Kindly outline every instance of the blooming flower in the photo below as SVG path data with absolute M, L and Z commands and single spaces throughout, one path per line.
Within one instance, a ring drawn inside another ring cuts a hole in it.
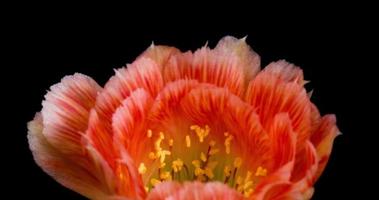
M 92 199 L 300 199 L 309 199 L 313 192 L 313 185 L 324 169 L 330 155 L 333 141 L 338 132 L 334 115 L 321 116 L 304 88 L 305 81 L 301 69 L 283 60 L 271 63 L 261 71 L 259 56 L 246 44 L 245 40 L 226 36 L 212 49 L 204 47 L 194 52 L 182 52 L 172 47 L 152 45 L 130 65 L 115 71 L 114 75 L 103 88 L 89 77 L 79 74 L 64 77 L 60 83 L 53 85 L 45 97 L 42 110 L 28 125 L 28 136 L 30 148 L 37 164 L 47 173 L 64 186 Z

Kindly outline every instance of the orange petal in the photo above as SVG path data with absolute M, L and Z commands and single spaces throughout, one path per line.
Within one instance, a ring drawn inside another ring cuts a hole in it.
M 284 113 L 288 113 L 292 123 L 293 130 L 298 134 L 297 138 L 298 144 L 297 148 L 301 148 L 305 141 L 309 137 L 311 129 L 311 108 L 309 99 L 304 88 L 295 82 L 285 82 L 278 76 L 268 71 L 261 71 L 253 81 L 251 81 L 248 87 L 246 97 L 246 101 L 254 107 L 260 118 L 262 125 L 267 129 L 272 122 L 276 114 L 283 112 Z
M 95 176 L 92 172 L 72 161 L 50 144 L 46 139 L 43 134 L 42 116 L 38 113 L 37 113 L 33 121 L 28 123 L 28 139 L 30 148 L 37 164 L 48 174 L 61 184 L 66 187 L 92 199 L 105 198 L 109 191 L 102 181 Z
M 149 92 L 151 96 L 155 97 L 162 88 L 163 86 L 163 82 L 160 70 L 157 64 L 151 59 L 142 57 L 142 58 L 137 60 L 130 65 L 127 66 L 127 68 L 123 68 L 116 70 L 115 75 L 108 81 L 103 90 L 100 94 L 96 102 L 96 109 L 99 114 L 103 117 L 110 122 L 112 117 L 113 113 L 125 98 L 129 96 L 131 92 L 138 88 L 142 88 Z
M 199 183 L 201 182 L 187 182 L 181 185 L 175 182 L 166 182 L 161 184 L 160 184 L 149 193 L 148 200 L 161 200 L 165 199 L 180 200 L 231 200 L 244 199 L 242 195 L 235 190 L 230 188 L 226 185 L 219 182 Z
M 268 132 L 271 143 L 271 172 L 290 162 L 294 162 L 296 151 L 296 134 L 292 128 L 291 121 L 287 113 L 282 113 L 276 115 L 270 127 Z
M 131 93 L 129 97 L 123 101 L 122 105 L 118 108 L 113 116 L 112 125 L 114 133 L 114 141 L 118 141 L 118 145 L 114 145 L 116 149 L 121 146 L 126 148 L 126 150 L 130 153 L 132 158 L 138 163 L 138 159 L 144 155 L 139 155 L 146 146 L 141 144 L 147 137 L 146 120 L 149 109 L 153 102 L 153 100 L 149 94 L 149 93 L 142 89 L 138 89 Z
M 168 83 L 158 95 L 153 104 L 149 114 L 149 119 L 154 123 L 164 123 L 171 116 L 173 116 L 180 102 L 184 96 L 188 94 L 191 90 L 200 86 L 199 82 L 195 80 L 179 80 L 172 82 Z
M 256 74 L 259 69 L 260 61 L 259 56 L 253 52 L 244 40 L 240 40 L 230 37 L 226 37 L 220 41 L 216 48 L 212 50 L 206 47 L 200 49 L 193 53 L 189 52 L 172 56 L 163 72 L 166 81 L 172 81 L 182 79 L 195 79 L 201 82 L 210 83 L 220 87 L 226 87 L 233 93 L 241 96 L 248 81 Z
M 161 71 L 162 70 L 163 70 L 171 56 L 181 53 L 179 50 L 173 47 L 166 46 L 160 45 L 155 45 L 153 44 L 143 52 L 137 59 L 137 60 L 143 58 L 147 58 L 151 59 L 157 64 Z
M 224 137 L 223 133 L 226 131 L 233 135 L 238 144 L 236 146 L 242 148 L 236 148 L 242 151 L 241 154 L 244 155 L 244 162 L 253 168 L 270 158 L 267 156 L 269 145 L 268 137 L 264 132 L 257 116 L 251 106 L 242 101 L 239 97 L 232 94 L 227 89 L 208 86 L 202 86 L 194 89 L 186 95 L 180 103 L 183 110 L 183 115 L 192 122 L 196 124 L 208 124 L 211 126 L 213 134 Z
M 276 187 L 291 184 L 289 181 L 291 175 L 291 171 L 293 170 L 294 161 L 291 161 L 270 174 L 259 182 L 256 187 L 254 192 L 250 198 L 250 199 L 259 200 L 267 199 L 266 196 L 270 197 L 272 190 Z
M 41 112 L 43 117 L 43 134 L 49 142 L 63 153 L 72 155 L 75 154 L 80 155 L 84 153 L 81 144 L 81 139 L 83 132 L 87 129 L 88 123 L 89 111 L 94 105 L 97 94 L 101 89 L 93 79 L 81 74 L 76 74 L 74 75 L 64 77 L 61 82 L 51 87 L 51 91 L 46 94 L 45 99 L 46 99 L 43 103 L 43 108 Z
M 316 179 L 320 176 L 324 169 L 329 159 L 330 154 L 332 149 L 334 138 L 340 133 L 336 125 L 336 119 L 334 115 L 326 115 L 322 117 L 320 122 L 314 133 L 312 135 L 310 140 L 312 142 L 316 149 L 319 161 L 318 165 L 318 169 L 315 176 Z
M 139 88 L 146 90 L 154 98 L 163 86 L 163 82 L 160 70 L 156 63 L 151 59 L 141 57 L 143 58 L 137 60 L 126 68 L 122 68 L 116 71 L 116 73 L 108 82 L 96 100 L 95 110 L 91 111 L 89 122 L 90 126 L 87 132 L 88 140 L 104 157 L 108 157 L 113 154 L 112 148 L 108 148 L 112 145 L 113 132 L 111 122 L 113 114 L 117 108 L 121 105 L 122 101 L 128 97 L 130 93 Z M 112 162 L 112 158 L 108 158 L 107 161 Z M 115 164 L 111 164 L 113 168 Z
M 264 72 L 273 74 L 280 78 L 282 80 L 288 82 L 294 82 L 299 83 L 302 87 L 304 83 L 304 80 L 303 73 L 302 69 L 290 63 L 289 63 L 284 60 L 278 60 L 280 61 L 273 62 L 266 66 L 263 70 Z

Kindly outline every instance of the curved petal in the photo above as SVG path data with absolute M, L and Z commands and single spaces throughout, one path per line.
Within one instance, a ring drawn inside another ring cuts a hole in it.
M 332 150 L 333 142 L 336 137 L 340 133 L 336 125 L 336 119 L 334 115 L 326 115 L 322 117 L 320 122 L 315 131 L 312 135 L 310 139 L 316 149 L 319 161 L 318 162 L 318 169 L 315 176 L 316 180 L 320 176 L 324 169 L 329 159 L 330 154 Z
M 112 116 L 116 109 L 121 105 L 122 101 L 128 97 L 134 90 L 141 88 L 147 91 L 154 98 L 163 86 L 163 82 L 160 70 L 156 63 L 152 59 L 141 57 L 143 58 L 137 60 L 126 68 L 122 68 L 116 71 L 116 74 L 108 82 L 96 100 L 96 104 L 95 109 L 91 111 L 89 122 L 90 126 L 87 131 L 88 141 L 100 152 L 103 157 L 108 157 L 114 154 L 113 149 L 108 147 L 113 146 L 112 141 L 113 136 L 112 127 Z M 113 168 L 115 166 L 111 158 L 107 159 Z
M 304 80 L 303 73 L 302 69 L 292 64 L 287 62 L 284 60 L 278 60 L 280 61 L 273 62 L 266 66 L 263 70 L 264 72 L 273 74 L 280 78 L 282 80 L 288 82 L 294 82 L 300 84 L 302 87 L 304 84 Z
M 94 105 L 97 94 L 101 89 L 93 79 L 81 74 L 75 74 L 73 75 L 64 77 L 61 82 L 51 87 L 51 91 L 46 94 L 45 98 L 46 100 L 42 102 L 43 107 L 41 112 L 43 117 L 43 134 L 49 142 L 51 144 L 60 151 L 65 154 L 76 155 L 83 155 L 83 149 L 81 145 L 81 139 L 83 132 L 87 129 L 88 123 L 89 111 Z
M 278 76 L 268 71 L 261 71 L 253 81 L 251 81 L 248 87 L 246 97 L 246 101 L 254 107 L 260 118 L 262 124 L 266 129 L 270 126 L 275 115 L 282 112 L 284 113 L 288 113 L 292 123 L 293 130 L 298 134 L 297 138 L 298 144 L 297 148 L 301 149 L 305 141 L 309 138 L 311 129 L 311 104 L 304 88 L 295 82 L 285 82 Z
M 272 123 L 268 132 L 270 140 L 271 152 L 271 165 L 270 169 L 273 171 L 290 162 L 294 162 L 296 151 L 296 134 L 292 128 L 291 121 L 287 113 L 281 113 L 276 115 Z
M 293 169 L 294 162 L 292 161 L 284 165 L 274 172 L 269 174 L 269 175 L 260 181 L 256 187 L 254 192 L 250 198 L 249 199 L 256 200 L 260 200 L 267 199 L 264 197 L 272 195 L 270 194 L 271 190 L 276 187 L 279 186 L 290 184 L 289 180 L 291 175 L 291 172 Z
M 161 200 L 165 199 L 176 200 L 231 200 L 244 199 L 242 195 L 233 189 L 230 188 L 226 185 L 219 182 L 202 183 L 198 182 L 187 182 L 181 185 L 175 182 L 167 182 L 158 185 L 154 190 L 150 192 L 149 196 L 146 198 L 149 200 Z
M 104 185 L 102 181 L 95 176 L 92 172 L 72 161 L 50 144 L 46 139 L 43 134 L 42 116 L 38 113 L 37 113 L 33 121 L 28 123 L 28 138 L 29 146 L 36 162 L 43 170 L 61 184 L 66 187 L 92 199 L 105 198 L 109 192 L 108 188 Z
M 147 58 L 151 59 L 157 64 L 161 71 L 163 70 L 171 56 L 181 53 L 179 50 L 173 47 L 166 46 L 160 45 L 155 45 L 153 44 L 143 52 L 137 59 L 137 60 L 143 58 Z
M 103 117 L 109 121 L 111 120 L 113 113 L 125 98 L 129 96 L 131 92 L 138 88 L 142 88 L 149 92 L 151 96 L 155 97 L 162 88 L 163 86 L 163 82 L 160 70 L 157 64 L 151 59 L 142 57 L 142 58 L 137 60 L 125 68 L 121 68 L 115 71 L 115 74 L 106 84 L 103 91 L 100 93 L 96 101 L 96 111 Z
M 248 81 L 256 74 L 259 69 L 260 61 L 259 56 L 251 50 L 244 40 L 240 40 L 230 37 L 224 37 L 219 43 L 216 48 L 212 50 L 206 47 L 201 48 L 193 53 L 189 52 L 172 56 L 167 64 L 167 67 L 163 70 L 164 78 L 167 82 L 182 79 L 193 79 L 198 80 L 201 82 L 210 83 L 220 87 L 226 87 L 233 93 L 241 96 Z
M 136 162 L 143 157 L 142 154 L 145 153 L 146 155 L 146 145 L 140 145 L 142 144 L 146 144 L 147 134 L 146 135 L 147 129 L 147 115 L 153 100 L 149 93 L 142 89 L 138 89 L 131 93 L 129 97 L 123 101 L 122 105 L 118 108 L 113 116 L 112 123 L 114 137 L 113 141 L 117 141 L 117 145 L 115 145 L 116 150 L 124 146 L 130 155 Z
M 242 69 L 245 76 L 245 84 L 247 85 L 249 81 L 253 79 L 255 76 L 260 70 L 260 58 L 258 54 L 253 51 L 249 45 L 247 45 L 246 41 L 246 37 L 241 39 L 238 39 L 230 36 L 226 36 L 220 40 L 215 49 L 216 52 L 217 50 L 220 54 L 225 56 L 230 55 L 236 55 L 238 58 L 238 64 Z
M 238 155 L 242 155 L 245 165 L 249 168 L 253 169 L 270 159 L 268 155 L 269 147 L 269 139 L 263 130 L 258 117 L 255 113 L 251 106 L 242 101 L 240 98 L 232 94 L 227 89 L 214 87 L 201 87 L 194 89 L 186 95 L 180 103 L 183 110 L 183 115 L 192 122 L 196 124 L 208 124 L 211 128 L 215 138 L 221 138 L 223 143 L 224 134 L 225 130 L 234 136 L 236 144 L 233 145 L 232 152 L 236 150 Z

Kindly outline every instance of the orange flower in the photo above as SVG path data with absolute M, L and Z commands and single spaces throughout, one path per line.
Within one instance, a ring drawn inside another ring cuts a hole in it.
M 43 108 L 28 125 L 28 137 L 31 150 L 38 165 L 47 173 L 63 185 L 91 199 L 257 199 L 309 199 L 313 192 L 313 185 L 325 167 L 332 149 L 332 143 L 338 132 L 334 115 L 320 116 L 303 87 L 305 83 L 301 69 L 283 60 L 271 63 L 260 71 L 260 58 L 243 40 L 225 36 L 214 49 L 204 47 L 194 52 L 182 52 L 172 47 L 152 45 L 131 64 L 124 68 L 118 69 L 103 89 L 91 78 L 81 74 L 67 76 L 59 83 L 51 87 L 43 102 Z

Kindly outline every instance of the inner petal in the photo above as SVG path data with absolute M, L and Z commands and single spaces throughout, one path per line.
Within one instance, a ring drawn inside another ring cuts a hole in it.
M 149 191 L 162 182 L 172 180 L 181 182 L 188 181 L 199 181 L 203 182 L 218 181 L 226 184 L 248 197 L 253 191 L 256 184 L 269 173 L 267 166 L 268 139 L 259 122 L 259 118 L 254 112 L 251 106 L 243 102 L 236 96 L 231 94 L 228 90 L 190 81 L 181 81 L 175 89 L 171 88 L 169 93 L 158 95 L 157 100 L 152 106 L 146 128 L 141 134 L 148 138 L 144 140 L 143 145 L 139 144 L 145 153 L 136 163 L 139 172 L 142 176 L 145 185 L 145 189 Z M 170 100 L 169 106 L 159 100 L 159 99 Z

